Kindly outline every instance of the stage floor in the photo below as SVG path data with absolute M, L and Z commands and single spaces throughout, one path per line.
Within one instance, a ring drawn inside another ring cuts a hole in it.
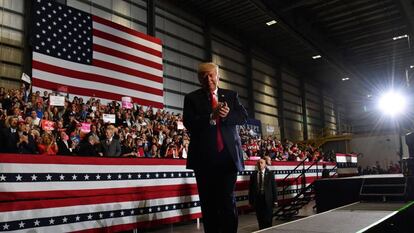
M 410 203 L 363 203 L 357 202 L 312 216 L 283 224 L 267 229 L 256 232 L 267 233 L 290 233 L 294 232 L 313 233 L 335 233 L 339 232 L 343 233 L 352 232 L 361 232 L 394 215 L 398 212 L 397 211 Z

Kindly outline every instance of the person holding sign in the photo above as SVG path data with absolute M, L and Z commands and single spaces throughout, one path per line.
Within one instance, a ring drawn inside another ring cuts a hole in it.
M 242 155 L 241 140 L 236 125 L 241 125 L 245 124 L 247 117 L 247 112 L 240 102 L 237 93 L 233 91 L 219 88 L 218 65 L 211 63 L 201 63 L 198 68 L 198 79 L 203 88 L 190 93 L 185 96 L 184 102 L 183 121 L 184 125 L 189 132 L 191 139 L 188 150 L 187 168 L 194 170 L 196 178 L 201 205 L 204 228 L 205 232 L 224 232 L 228 233 L 237 232 L 238 222 L 237 212 L 234 192 L 237 176 L 237 172 L 244 170 L 244 163 Z

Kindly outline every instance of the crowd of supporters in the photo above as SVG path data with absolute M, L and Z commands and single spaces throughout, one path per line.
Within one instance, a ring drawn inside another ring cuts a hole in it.
M 122 108 L 119 102 L 113 101 L 107 104 L 102 104 L 99 98 L 84 99 L 79 97 L 74 97 L 72 101 L 66 100 L 63 106 L 51 106 L 49 102 L 51 93 L 30 92 L 23 83 L 20 89 L 7 90 L 0 86 L 0 152 L 7 153 L 54 155 L 72 155 L 95 156 L 102 155 L 102 145 L 105 141 L 108 133 L 120 142 L 121 147 L 120 157 L 186 158 L 190 139 L 185 129 L 181 128 L 182 118 L 181 114 L 176 114 L 163 110 L 143 106 L 133 105 L 132 109 Z M 274 160 L 284 161 L 319 160 L 324 157 L 320 150 L 309 145 L 298 145 L 287 140 L 281 141 L 272 136 L 265 138 L 256 135 L 252 135 L 248 129 L 241 127 L 240 131 L 246 158 L 268 156 Z M 115 114 L 115 123 L 103 122 L 103 114 Z M 82 123 L 90 123 L 90 128 L 86 131 L 82 128 Z M 53 122 L 52 129 L 42 124 Z

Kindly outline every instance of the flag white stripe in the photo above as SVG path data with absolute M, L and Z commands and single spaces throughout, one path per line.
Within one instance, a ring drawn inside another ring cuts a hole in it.
M 162 77 L 164 71 L 154 68 L 144 65 L 129 61 L 118 57 L 112 56 L 111 55 L 94 51 L 93 54 L 93 59 L 96 59 L 108 62 L 114 64 L 118 65 L 132 69 L 141 71 L 152 74 L 157 76 Z
M 14 211 L 0 212 L 0 217 L 1 221 L 14 221 L 22 219 L 37 218 L 43 218 L 52 217 L 58 215 L 70 215 L 75 213 L 80 214 L 101 211 L 113 211 L 132 208 L 138 208 L 155 206 L 160 205 L 165 205 L 178 203 L 199 201 L 199 195 L 189 195 L 187 196 L 183 196 L 164 198 L 151 199 L 135 201 L 114 202 L 98 204 L 79 205 L 60 207 L 44 208 L 25 210 Z
M 102 46 L 116 50 L 138 57 L 154 62 L 161 64 L 162 64 L 162 57 L 159 57 L 134 48 L 132 47 L 128 47 L 124 45 L 109 41 L 103 38 L 101 38 L 94 36 L 93 39 L 94 44 L 102 45 Z
M 42 70 L 33 69 L 32 73 L 33 77 L 38 79 L 56 83 L 60 85 L 65 85 L 81 87 L 87 88 L 91 90 L 105 91 L 122 95 L 123 94 L 127 96 L 150 100 L 157 102 L 163 102 L 163 96 L 148 93 L 134 90 L 113 85 L 98 82 L 88 81 L 60 75 L 52 73 L 41 71 Z
M 185 168 L 185 165 L 97 165 L 75 164 L 46 164 L 14 163 L 2 163 L 0 166 L 1 170 L 0 174 L 4 172 L 5 173 L 13 173 L 17 172 L 26 173 L 43 173 L 47 172 L 64 173 L 98 173 L 102 172 L 104 173 L 108 173 L 143 172 L 187 172 L 192 175 L 193 171 Z
M 99 23 L 94 21 L 93 24 L 93 28 L 116 36 L 144 46 L 147 47 L 151 48 L 158 51 L 162 51 L 162 45 L 158 44 L 142 38 L 136 36 L 128 33 Z
M 38 182 L 35 184 L 28 185 L 28 183 L 24 182 L 17 182 L 12 185 L 5 183 L 0 183 L 0 192 L 21 192 L 44 191 L 86 190 L 97 189 L 120 188 L 149 187 L 154 186 L 174 185 L 187 184 L 196 184 L 195 178 L 172 178 L 164 179 L 128 180 L 117 180 L 117 176 L 112 176 L 111 180 L 107 180 L 105 176 L 101 176 L 101 181 L 85 181 L 83 176 L 77 176 L 78 182 L 72 182 L 72 176 L 65 176 L 66 182 Z
M 109 77 L 116 79 L 128 81 L 133 83 L 137 83 L 141 84 L 141 85 L 163 90 L 163 84 L 158 82 L 152 81 L 142 77 L 134 76 L 115 71 L 108 69 L 77 63 L 68 61 L 50 56 L 35 52 L 33 52 L 33 60 L 42 62 L 44 63 L 53 65 L 66 63 L 65 67 L 71 67 L 71 71 L 72 70 L 89 73 Z

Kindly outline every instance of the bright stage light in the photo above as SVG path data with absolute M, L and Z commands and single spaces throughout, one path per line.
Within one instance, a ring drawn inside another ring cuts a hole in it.
M 395 116 L 400 114 L 404 112 L 406 107 L 407 101 L 405 97 L 400 93 L 393 91 L 389 91 L 380 97 L 378 104 L 378 108 L 385 114 L 391 116 Z

